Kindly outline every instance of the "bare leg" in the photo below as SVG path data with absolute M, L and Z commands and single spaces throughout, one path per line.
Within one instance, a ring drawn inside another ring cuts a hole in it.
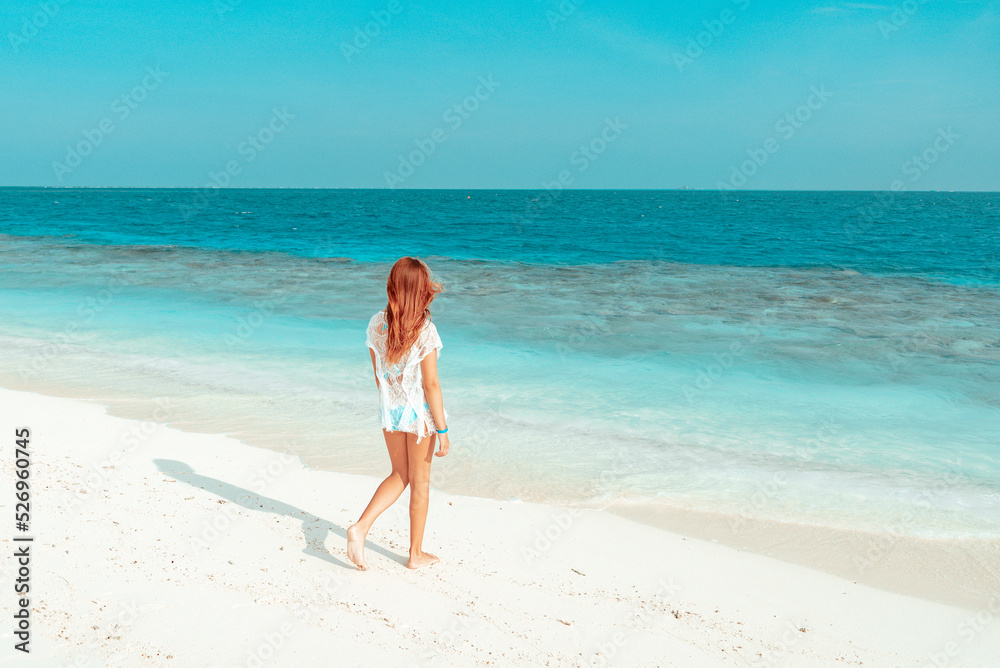
M 348 558 L 362 570 L 368 569 L 364 558 L 364 544 L 365 538 L 373 523 L 381 513 L 395 502 L 409 483 L 408 472 L 407 443 L 406 434 L 402 432 L 390 432 L 383 430 L 384 436 L 392 465 L 392 471 L 380 484 L 358 522 L 347 529 L 348 551 Z
M 413 569 L 439 562 L 438 556 L 421 551 L 428 506 L 430 470 L 436 435 L 432 434 L 419 441 L 414 434 L 407 434 L 407 450 L 409 467 L 408 472 L 410 484 L 410 549 L 407 567 Z

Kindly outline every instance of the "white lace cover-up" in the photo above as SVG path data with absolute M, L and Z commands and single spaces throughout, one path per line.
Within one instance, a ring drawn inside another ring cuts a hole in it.
M 387 328 L 384 309 L 372 316 L 367 329 L 367 345 L 375 352 L 376 370 L 379 381 L 379 418 L 382 428 L 391 431 L 402 431 L 416 434 L 418 438 L 423 438 L 435 428 L 433 418 L 424 394 L 420 362 L 428 354 L 443 347 L 435 325 L 429 320 L 425 321 L 417 339 L 406 354 L 397 363 L 390 365 L 386 364 Z

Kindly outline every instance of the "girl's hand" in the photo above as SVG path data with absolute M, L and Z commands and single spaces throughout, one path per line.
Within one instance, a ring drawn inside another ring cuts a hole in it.
M 443 434 L 437 434 L 438 442 L 438 449 L 435 453 L 435 456 L 442 457 L 448 454 L 450 445 L 449 440 L 448 434 L 447 433 Z

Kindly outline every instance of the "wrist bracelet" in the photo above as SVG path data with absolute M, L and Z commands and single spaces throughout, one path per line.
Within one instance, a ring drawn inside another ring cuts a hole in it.
M 437 432 L 437 434 L 443 434 L 447 433 L 448 429 L 447 426 L 445 429 L 441 430 L 440 429 L 436 430 Z

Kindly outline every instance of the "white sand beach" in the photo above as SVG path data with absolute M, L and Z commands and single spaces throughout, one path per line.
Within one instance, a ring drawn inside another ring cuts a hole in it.
M 31 654 L 16 652 L 11 618 L 15 596 L 6 595 L 0 659 L 11 666 L 594 666 L 1000 666 L 1000 590 L 980 609 L 952 606 L 878 589 L 816 570 L 640 524 L 610 513 L 451 495 L 433 489 L 424 547 L 442 562 L 417 572 L 406 569 L 407 493 L 374 524 L 366 549 L 370 571 L 360 572 L 347 562 L 344 529 L 358 518 L 378 481 L 371 477 L 306 469 L 297 457 L 252 447 L 225 436 L 182 432 L 165 425 L 112 417 L 101 403 L 0 390 L 0 432 L 4 439 L 2 514 L 8 521 L 1 564 L 7 588 L 14 575 L 14 427 L 31 428 Z M 462 435 L 455 433 L 452 448 L 462 448 Z M 384 450 L 375 445 L 371 457 L 385 458 Z

